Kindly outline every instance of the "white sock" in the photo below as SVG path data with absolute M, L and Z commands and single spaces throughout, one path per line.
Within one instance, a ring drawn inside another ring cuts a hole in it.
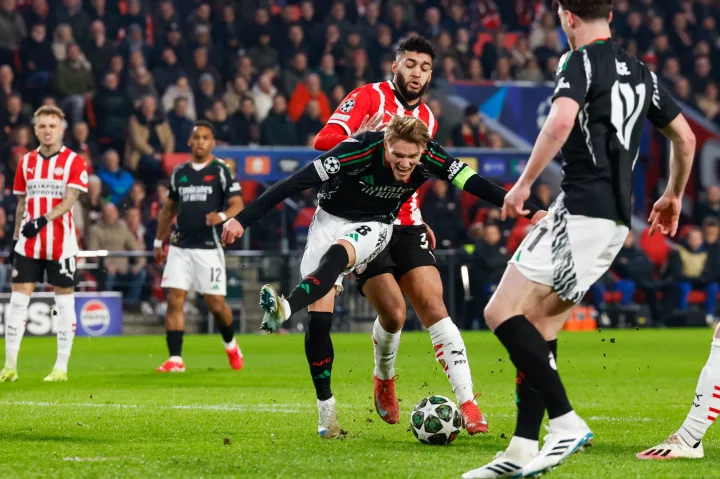
M 169 359 L 169 361 L 180 362 L 178 363 L 183 363 L 182 357 L 180 356 L 171 356 Z
M 374 348 L 374 363 L 375 361 L 374 375 L 381 379 L 387 380 L 395 377 L 395 371 L 394 367 L 401 336 L 401 331 L 394 333 L 389 333 L 383 329 L 378 316 L 374 323 L 372 336 Z
M 511 456 L 521 459 L 534 457 L 539 451 L 539 441 L 515 436 L 513 436 L 506 451 Z
M 581 418 L 578 416 L 574 410 L 573 410 L 563 415 L 549 420 L 550 424 L 551 432 L 559 430 L 566 431 L 570 431 L 584 427 L 584 424 Z
M 233 336 L 233 339 L 228 343 L 227 343 L 223 341 L 224 346 L 226 350 L 232 350 L 236 348 L 237 348 L 237 343 L 235 338 Z
M 54 368 L 67 372 L 68 364 L 74 340 L 77 321 L 75 307 L 75 299 L 73 294 L 65 294 L 59 295 L 55 294 L 55 307 L 57 311 L 57 359 Z
M 449 316 L 428 328 L 436 357 L 437 361 L 441 364 L 457 397 L 458 406 L 474 398 L 472 380 L 465 345 L 459 330 Z
M 712 343 L 708 360 L 702 370 L 696 387 L 695 396 L 691 409 L 678 433 L 691 447 L 702 440 L 707 430 L 720 413 L 720 339 L 715 337 Z
M 9 307 L 9 312 L 6 317 L 7 321 L 5 331 L 6 362 L 5 366 L 13 369 L 17 369 L 17 360 L 22 339 L 25 331 L 28 305 L 29 307 L 30 296 L 17 292 L 12 292 Z

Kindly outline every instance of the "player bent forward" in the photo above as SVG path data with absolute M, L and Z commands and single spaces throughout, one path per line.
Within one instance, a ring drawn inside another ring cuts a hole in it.
M 223 240 L 230 243 L 241 237 L 245 229 L 286 197 L 314 186 L 320 186 L 318 208 L 308 235 L 308 245 L 301 263 L 302 280 L 287 298 L 281 297 L 267 284 L 261 290 L 261 307 L 265 312 L 263 327 L 273 332 L 295 312 L 307 307 L 311 313 L 305 339 L 305 350 L 316 392 L 319 415 L 318 433 L 326 439 L 340 435 L 335 400 L 329 387 L 334 353 L 330 334 L 335 293 L 333 286 L 342 280 L 343 275 L 369 262 L 387 246 L 392 234 L 393 223 L 400 207 L 427 179 L 432 177 L 448 181 L 477 196 L 499 205 L 507 192 L 478 175 L 469 167 L 451 156 L 429 138 L 427 126 L 418 118 L 393 116 L 384 132 L 369 131 L 346 140 L 285 180 L 278 182 L 224 227 Z
M 243 207 L 240 186 L 225 163 L 215 158 L 212 151 L 216 143 L 214 127 L 208 121 L 195 121 L 188 143 L 191 149 L 192 161 L 176 166 L 171 175 L 168 200 L 159 214 L 158 229 L 154 245 L 154 254 L 157 264 L 166 260 L 162 247 L 163 241 L 169 234 L 173 218 L 177 215 L 177 230 L 172 238 L 162 279 L 162 287 L 168 288 L 167 300 L 166 335 L 170 358 L 155 370 L 159 372 L 185 372 L 185 366 L 182 357 L 182 347 L 185 323 L 183 308 L 190 288 L 203 295 L 221 334 L 231 367 L 239 371 L 243 365 L 243 357 L 232 330 L 232 312 L 225 300 L 226 290 L 226 275 L 224 254 L 219 239 L 220 225 L 229 217 L 236 215 Z M 229 208 L 225 211 L 221 210 L 227 202 Z
M 44 381 L 67 381 L 67 370 L 77 323 L 74 294 L 76 263 L 78 246 L 72 212 L 72 208 L 81 193 L 87 192 L 88 175 L 84 159 L 62 144 L 65 128 L 65 116 L 59 108 L 52 106 L 43 106 L 36 111 L 34 117 L 34 130 L 41 147 L 24 155 L 18 163 L 12 192 L 18 197 L 13 245 L 9 261 L 12 266 L 12 292 L 6 326 L 6 366 L 0 373 L 0 382 L 13 382 L 17 380 L 17 359 L 26 324 L 27 311 L 36 283 L 42 282 L 46 273 L 48 283 L 53 286 L 57 316 L 57 359 L 52 371 Z

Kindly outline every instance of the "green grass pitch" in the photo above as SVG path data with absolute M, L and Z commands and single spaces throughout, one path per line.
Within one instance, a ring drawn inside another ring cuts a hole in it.
M 463 433 L 450 447 L 433 447 L 420 444 L 409 431 L 409 412 L 417 401 L 432 393 L 454 397 L 433 355 L 427 333 L 405 333 L 400 347 L 397 368 L 402 423 L 390 427 L 378 418 L 372 404 L 372 344 L 368 334 L 335 334 L 336 359 L 333 371 L 334 392 L 338 400 L 341 426 L 348 432 L 344 440 L 323 441 L 316 434 L 317 410 L 304 356 L 302 335 L 238 337 L 246 359 L 244 371 L 230 371 L 219 336 L 190 336 L 185 339 L 186 374 L 161 375 L 153 371 L 167 356 L 163 337 L 76 338 L 68 384 L 46 384 L 41 381 L 54 364 L 55 338 L 25 338 L 20 355 L 18 383 L 0 385 L 0 478 L 209 477 L 280 478 L 459 478 L 462 473 L 482 465 L 507 445 L 514 424 L 514 370 L 498 341 L 489 332 L 464 334 L 476 388 L 483 393 L 480 403 L 489 420 L 490 434 L 472 437 Z M 574 406 L 596 433 L 596 446 L 572 457 L 549 476 L 560 478 L 720 478 L 720 438 L 712 428 L 704 441 L 706 458 L 698 461 L 641 462 L 634 454 L 661 441 L 678 426 L 687 413 L 698 375 L 708 355 L 712 330 L 626 330 L 563 334 L 560 338 L 558 364 Z

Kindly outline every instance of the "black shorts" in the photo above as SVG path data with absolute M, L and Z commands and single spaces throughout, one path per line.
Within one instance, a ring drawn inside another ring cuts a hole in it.
M 393 226 L 393 234 L 389 245 L 360 272 L 355 271 L 358 289 L 362 292 L 365 281 L 373 277 L 387 273 L 393 274 L 397 281 L 412 269 L 424 266 L 436 265 L 436 261 L 429 244 L 427 236 L 427 229 L 425 225 L 407 226 L 397 226 Z
M 60 261 L 44 260 L 31 258 L 15 253 L 13 260 L 12 283 L 42 283 L 45 278 L 45 273 L 47 273 L 47 282 L 51 285 L 56 287 L 67 288 L 76 286 L 76 257 L 72 257 L 66 258 Z

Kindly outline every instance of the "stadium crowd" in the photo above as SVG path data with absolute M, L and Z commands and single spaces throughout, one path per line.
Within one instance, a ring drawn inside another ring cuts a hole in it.
M 314 137 L 348 92 L 363 84 L 392 78 L 391 67 L 397 42 L 414 32 L 433 39 L 437 50 L 433 81 L 425 97 L 439 124 L 436 140 L 444 145 L 504 148 L 503 138 L 485 127 L 476 107 L 469 106 L 455 123 L 443 114 L 447 91 L 454 81 L 550 81 L 568 44 L 548 1 L 520 0 L 269 1 L 89 0 L 0 0 L 0 249 L 8 250 L 13 232 L 16 203 L 11 188 L 17 159 L 36 145 L 30 122 L 32 110 L 42 104 L 58 104 L 66 113 L 69 125 L 66 144 L 85 158 L 91 173 L 89 193 L 83 196 L 77 213 L 79 236 L 86 248 L 116 250 L 152 250 L 158 209 L 167 198 L 168 188 L 162 163 L 164 154 L 188 152 L 186 142 L 194 119 L 208 119 L 216 127 L 219 145 L 313 145 Z M 720 104 L 717 67 L 720 43 L 718 2 L 711 0 L 680 0 L 676 2 L 617 0 L 612 24 L 617 41 L 652 68 L 680 101 L 720 125 Z M 603 313 L 606 299 L 629 305 L 637 291 L 655 299 L 655 292 L 674 290 L 679 309 L 687 306 L 692 290 L 703 290 L 708 322 L 714 313 L 720 272 L 720 187 L 711 187 L 694 209 L 694 225 L 684 229 L 679 247 L 671 252 L 652 239 L 629 237 L 611 275 L 592 289 L 595 306 Z M 438 248 L 465 248 L 475 277 L 473 297 L 487 298 L 529 227 L 525 222 L 501 222 L 498 211 L 470 200 L 438 181 L 422 191 L 422 213 L 438 237 Z M 129 282 L 127 300 L 133 304 L 149 297 L 144 260 L 114 259 L 106 262 L 102 288 Z M 275 246 L 280 215 L 271 215 L 253 230 L 253 245 Z M 310 192 L 297 199 L 301 209 L 285 218 L 290 233 L 302 228 L 315 200 Z M 533 200 L 547 207 L 551 201 L 550 188 L 538 184 Z M 652 299 L 649 306 L 659 318 L 659 308 Z M 258 185 L 250 185 L 248 195 L 257 195 Z M 299 248 L 294 233 L 289 244 Z

